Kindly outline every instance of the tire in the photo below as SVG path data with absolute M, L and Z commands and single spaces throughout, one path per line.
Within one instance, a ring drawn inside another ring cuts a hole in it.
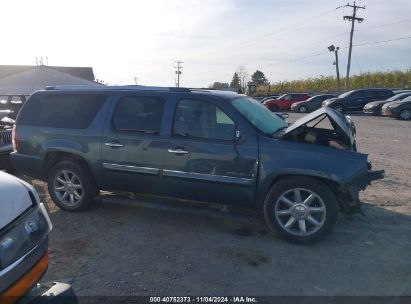
M 279 109 L 278 105 L 274 105 L 276 104 L 270 106 L 270 111 L 274 112 L 278 112 L 279 110 Z
M 64 210 L 71 211 L 82 211 L 90 207 L 93 202 L 93 198 L 98 195 L 99 191 L 95 184 L 90 172 L 78 163 L 70 161 L 63 161 L 56 164 L 49 172 L 47 181 L 49 194 L 56 205 Z
M 306 106 L 303 105 L 299 107 L 298 110 L 300 113 L 306 113 L 308 110 Z
M 332 107 L 336 110 L 337 110 L 337 111 L 342 113 L 344 111 L 344 107 L 340 104 L 338 104 Z
M 303 244 L 310 244 L 321 240 L 331 233 L 335 226 L 337 220 L 338 210 L 338 205 L 335 196 L 329 187 L 322 182 L 314 178 L 304 177 L 287 177 L 274 184 L 269 191 L 264 202 L 263 212 L 265 220 L 271 230 L 276 231 L 285 239 L 294 243 Z M 312 194 L 313 199 L 308 203 L 303 202 Z M 294 190 L 300 192 L 300 200 L 295 194 Z
M 408 109 L 404 109 L 400 111 L 398 115 L 398 118 L 402 120 L 411 120 L 411 110 Z

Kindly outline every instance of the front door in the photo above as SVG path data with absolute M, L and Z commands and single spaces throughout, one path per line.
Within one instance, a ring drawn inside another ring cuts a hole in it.
M 110 190 L 120 190 L 134 192 L 153 194 L 157 192 L 161 182 L 160 174 L 162 159 L 162 141 L 160 137 L 160 132 L 165 101 L 162 97 L 149 95 L 132 95 L 119 97 L 112 106 L 112 116 L 103 131 L 102 152 L 103 188 Z
M 255 136 L 243 137 L 233 119 L 212 101 L 193 99 L 182 99 L 177 102 L 173 122 L 170 139 L 164 152 L 163 173 L 164 194 L 173 197 L 192 200 L 243 205 L 249 204 L 253 202 L 257 173 L 258 148 Z

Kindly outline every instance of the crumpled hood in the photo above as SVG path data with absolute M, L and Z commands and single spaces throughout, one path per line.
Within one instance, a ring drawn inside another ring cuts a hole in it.
M 29 189 L 25 185 L 26 183 L 17 178 L 13 176 L 0 171 L 0 229 L 4 228 L 7 225 L 23 213 L 27 209 L 33 204 L 33 203 L 29 195 Z
M 329 107 L 322 107 L 304 116 L 292 124 L 285 130 L 284 135 L 289 133 L 298 128 L 314 120 L 323 115 L 326 115 L 335 129 L 339 134 L 345 138 L 352 144 L 354 144 L 356 135 L 356 130 L 354 125 L 350 117 L 346 116 L 335 110 Z

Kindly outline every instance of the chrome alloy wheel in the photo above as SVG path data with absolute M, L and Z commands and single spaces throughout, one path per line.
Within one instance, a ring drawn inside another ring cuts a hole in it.
M 74 206 L 78 204 L 83 199 L 85 194 L 83 186 L 78 176 L 74 173 L 68 170 L 62 170 L 55 176 L 53 185 L 54 193 L 61 203 L 68 206 Z
M 276 201 L 274 210 L 275 216 L 282 229 L 283 229 L 288 233 L 297 236 L 308 236 L 317 232 L 324 224 L 326 217 L 326 208 L 322 199 L 314 192 L 310 190 L 302 188 L 296 188 L 294 189 L 288 190 L 281 195 Z

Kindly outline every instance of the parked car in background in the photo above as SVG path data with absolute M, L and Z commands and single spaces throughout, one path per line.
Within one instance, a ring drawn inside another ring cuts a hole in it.
M 400 101 L 410 96 L 411 96 L 411 91 L 407 92 L 404 92 L 396 94 L 393 96 L 385 100 L 376 101 L 368 103 L 364 106 L 363 112 L 367 114 L 380 115 L 382 110 L 383 105 L 387 103 L 396 101 Z
M 380 100 L 384 100 L 394 95 L 393 91 L 388 89 L 381 89 L 377 88 L 375 89 L 367 89 L 353 90 L 342 94 L 335 98 L 329 99 L 323 102 L 322 106 L 328 106 L 333 108 L 341 112 L 345 111 L 356 110 L 360 110 L 362 111 L 365 105 L 370 102 Z
M 277 94 L 273 94 L 273 95 L 263 97 L 261 100 L 258 100 L 262 103 L 263 103 L 268 100 L 271 99 L 276 99 L 281 96 Z
M 387 116 L 395 117 L 395 118 L 403 120 L 411 120 L 411 96 L 408 97 L 400 101 L 396 101 L 387 103 L 382 107 L 382 115 Z
M 24 105 L 16 121 L 13 139 L 15 150 L 12 154 L 12 161 L 17 170 L 27 175 L 47 181 L 49 193 L 56 205 L 65 210 L 79 211 L 89 207 L 100 190 L 126 191 L 185 200 L 241 206 L 264 214 L 267 224 L 289 240 L 302 243 L 309 243 L 322 239 L 332 230 L 336 222 L 338 209 L 350 214 L 360 211 L 359 192 L 373 180 L 383 178 L 383 171 L 372 171 L 365 154 L 356 153 L 355 127 L 350 119 L 330 108 L 320 108 L 290 126 L 284 120 L 250 97 L 229 92 L 179 88 L 161 88 L 137 86 L 115 87 L 63 87 L 36 92 Z M 321 129 L 314 121 L 328 119 L 332 129 Z
M 263 103 L 267 108 L 273 112 L 275 112 L 281 110 L 290 110 L 292 104 L 300 101 L 304 101 L 308 99 L 310 97 L 309 94 L 305 93 L 292 93 L 290 94 L 284 94 L 279 97 L 275 99 L 269 99 L 263 102 Z
M 322 94 L 320 95 L 316 95 L 304 101 L 297 102 L 292 104 L 291 106 L 291 110 L 296 111 L 302 113 L 310 112 L 315 110 L 321 107 L 323 102 L 324 101 L 331 98 L 335 98 L 336 96 L 332 94 Z
M 28 97 L 28 95 L 12 95 L 8 94 L 10 95 L 0 95 L 0 111 L 8 110 L 12 112 L 9 116 L 10 118 L 15 119 L 22 105 L 24 104 Z
M 10 160 L 10 154 L 13 150 L 12 143 L 12 128 L 15 121 L 9 117 L 12 111 L 8 110 L 0 110 L 0 170 L 12 171 L 13 169 Z
M 35 189 L 27 183 L 15 177 L 0 171 L 0 191 L 1 195 L 0 214 L 0 303 L 4 304 L 19 303 L 78 303 L 70 284 L 52 283 L 38 284 L 48 267 L 48 236 L 52 228 L 48 214 Z

